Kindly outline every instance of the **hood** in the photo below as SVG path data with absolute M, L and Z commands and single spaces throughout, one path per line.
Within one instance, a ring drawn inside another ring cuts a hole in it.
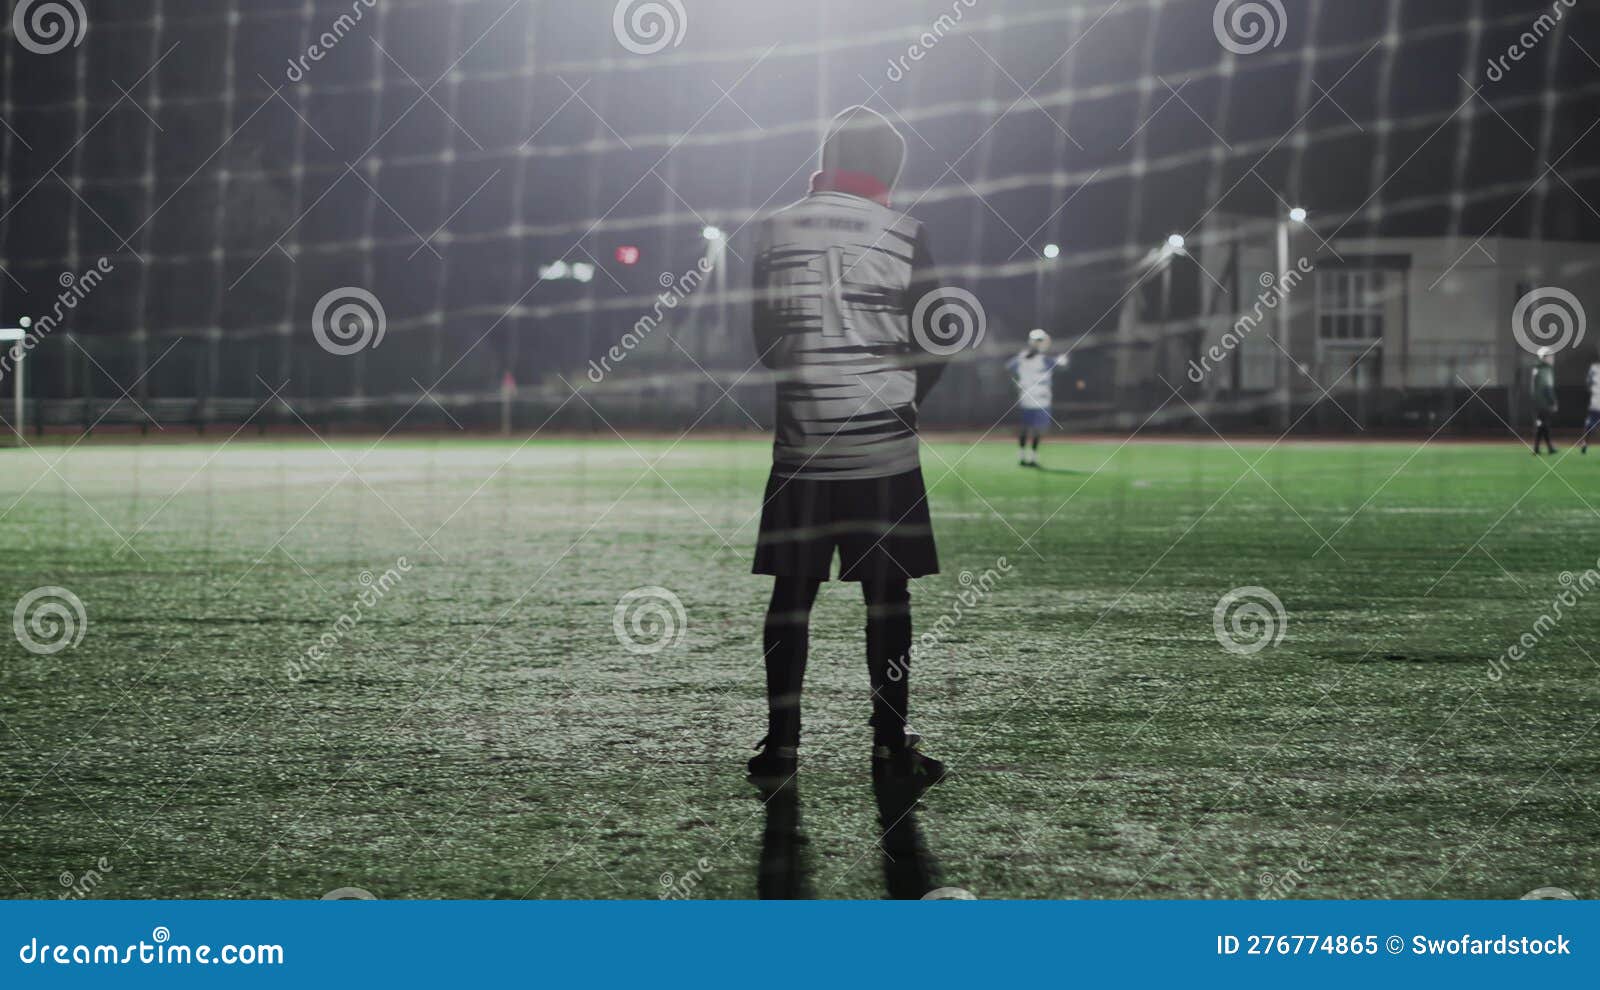
M 821 151 L 821 174 L 825 176 L 867 176 L 881 186 L 886 195 L 898 182 L 906 157 L 906 141 L 891 122 L 880 114 L 864 106 L 856 106 L 847 109 L 835 117 L 831 123 Z

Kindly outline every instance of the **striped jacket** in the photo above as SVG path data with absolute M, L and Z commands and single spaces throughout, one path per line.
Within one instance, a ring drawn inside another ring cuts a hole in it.
M 861 479 L 893 476 L 918 469 L 917 407 L 943 372 L 943 358 L 927 352 L 912 329 L 912 315 L 920 299 L 937 290 L 926 230 L 919 222 L 871 200 L 840 192 L 823 190 L 775 213 L 759 223 L 754 270 L 753 336 L 762 363 L 777 372 L 775 470 L 780 476 L 813 479 Z

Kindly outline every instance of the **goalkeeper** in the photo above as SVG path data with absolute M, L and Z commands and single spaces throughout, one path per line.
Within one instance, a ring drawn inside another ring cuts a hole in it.
M 860 583 L 867 608 L 866 653 L 871 687 L 874 777 L 928 784 L 943 777 L 943 765 L 919 752 L 907 724 L 912 629 L 908 580 L 938 572 L 937 554 L 919 458 L 918 409 L 943 372 L 943 362 L 920 345 L 910 320 L 918 301 L 937 291 L 927 233 L 919 222 L 890 208 L 890 195 L 904 165 L 906 142 L 888 120 L 864 106 L 837 115 L 830 126 L 808 197 L 765 218 L 758 227 L 754 272 L 753 330 L 760 361 L 777 373 L 775 457 L 763 504 L 754 573 L 775 577 L 764 628 L 769 729 L 747 769 L 759 785 L 785 782 L 796 773 L 810 613 L 837 553 L 840 581 Z

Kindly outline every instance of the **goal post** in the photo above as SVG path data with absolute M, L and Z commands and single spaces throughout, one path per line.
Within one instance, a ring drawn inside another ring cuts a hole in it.
M 12 386 L 12 414 L 9 421 L 18 446 L 25 445 L 25 373 L 26 349 L 20 345 L 27 336 L 29 321 L 23 319 L 21 327 L 13 328 L 0 327 L 0 368 L 6 373 L 0 376 L 0 383 L 9 376 Z

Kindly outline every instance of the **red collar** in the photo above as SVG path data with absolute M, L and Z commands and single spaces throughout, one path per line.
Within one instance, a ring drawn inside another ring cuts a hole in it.
M 891 190 L 875 176 L 862 172 L 834 169 L 815 172 L 811 178 L 811 193 L 836 192 L 868 199 L 888 208 Z

